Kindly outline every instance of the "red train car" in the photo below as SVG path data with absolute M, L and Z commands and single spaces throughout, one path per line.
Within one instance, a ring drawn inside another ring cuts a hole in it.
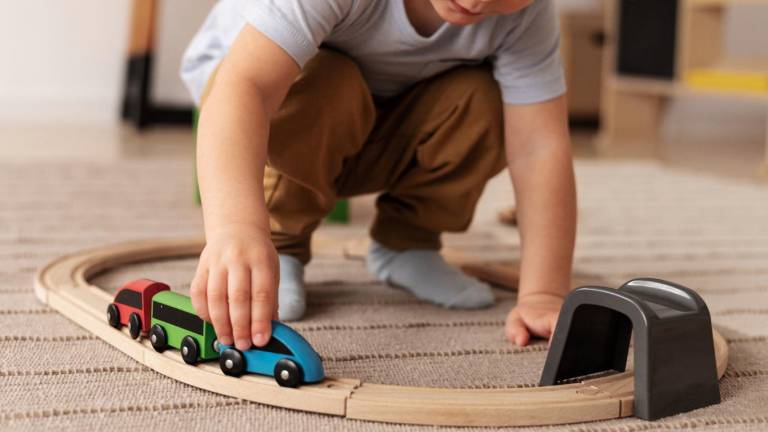
M 109 304 L 107 310 L 107 317 L 109 324 L 115 328 L 120 328 L 124 325 L 128 325 L 130 336 L 136 339 L 139 338 L 142 333 L 146 334 L 149 330 L 151 317 L 151 304 L 152 298 L 156 293 L 161 291 L 170 290 L 169 286 L 163 283 L 147 279 L 139 279 L 128 282 L 119 290 L 115 296 L 114 302 Z

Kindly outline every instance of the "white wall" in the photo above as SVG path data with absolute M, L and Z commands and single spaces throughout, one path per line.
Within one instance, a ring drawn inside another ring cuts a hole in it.
M 70 121 L 90 119 L 103 121 L 114 118 L 123 69 L 129 0 L 69 0 L 61 1 L 41 0 L 3 1 L 3 11 L 0 15 L 0 50 L 3 54 L 0 69 L 0 119 L 15 121 L 44 119 Z
M 191 98 L 179 77 L 179 71 L 180 59 L 189 42 L 203 22 L 210 8 L 215 4 L 216 0 L 160 0 L 158 24 L 155 47 L 157 54 L 154 59 L 153 96 L 156 101 L 180 104 L 193 104 Z
M 132 0 L 2 0 L 0 25 L 0 123 L 31 122 L 100 123 L 114 122 L 118 117 L 126 62 L 125 58 Z M 156 43 L 155 75 L 157 99 L 166 102 L 186 103 L 189 99 L 178 77 L 179 60 L 185 46 L 201 23 L 214 0 L 162 0 Z
M 727 30 L 724 43 L 726 51 L 735 56 L 756 56 L 764 58 L 768 58 L 768 3 L 764 4 L 736 4 L 730 8 L 729 7 L 726 22 Z

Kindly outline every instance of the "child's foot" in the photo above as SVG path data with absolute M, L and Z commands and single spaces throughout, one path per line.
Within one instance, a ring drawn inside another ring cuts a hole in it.
M 304 284 L 304 266 L 300 261 L 292 256 L 288 255 L 279 254 L 280 279 L 278 291 L 278 313 L 280 321 L 290 321 L 297 320 L 303 317 L 306 309 L 306 302 Z
M 400 252 L 389 249 L 372 240 L 368 253 L 367 260 L 368 270 L 380 280 L 404 288 L 414 294 L 417 298 L 450 308 L 469 309 L 488 307 L 494 303 L 494 299 L 490 286 L 465 274 L 445 261 L 438 251 L 428 250 L 408 250 Z

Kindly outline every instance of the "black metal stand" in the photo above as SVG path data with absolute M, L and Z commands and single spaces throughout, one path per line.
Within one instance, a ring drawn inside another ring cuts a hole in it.
M 157 124 L 168 125 L 192 125 L 193 117 L 193 109 L 189 107 L 156 104 L 151 99 L 151 85 L 152 53 L 131 57 L 128 62 L 121 114 L 123 119 L 133 124 L 138 130 L 142 130 L 149 126 Z

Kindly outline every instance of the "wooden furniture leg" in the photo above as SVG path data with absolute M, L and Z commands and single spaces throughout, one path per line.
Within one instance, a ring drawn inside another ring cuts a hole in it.
M 602 120 L 603 124 L 597 142 L 598 152 L 602 155 L 620 157 L 654 157 L 659 155 L 659 132 L 668 98 L 662 94 L 635 93 L 624 89 L 619 89 L 619 84 L 614 82 L 606 85 L 602 109 L 603 113 Z

